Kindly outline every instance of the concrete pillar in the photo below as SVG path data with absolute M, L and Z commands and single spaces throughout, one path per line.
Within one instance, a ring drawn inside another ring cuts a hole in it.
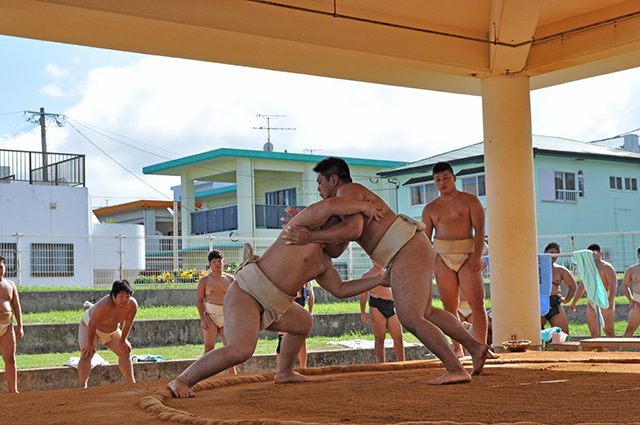
M 181 232 L 183 236 L 191 236 L 191 213 L 196 211 L 195 206 L 195 195 L 194 180 L 190 178 L 185 174 L 181 174 L 181 194 L 180 198 L 181 206 L 180 210 L 181 214 Z
M 255 237 L 255 201 L 253 171 L 253 164 L 251 159 L 237 159 L 236 164 L 237 202 L 238 210 L 238 232 L 241 237 Z
M 532 348 L 539 348 L 541 342 L 537 236 L 535 206 L 535 188 L 534 183 L 529 79 L 525 76 L 499 76 L 482 79 L 482 94 L 487 202 L 487 232 L 489 239 L 491 290 L 494 347 L 503 352 L 501 343 L 512 338 L 532 340 Z

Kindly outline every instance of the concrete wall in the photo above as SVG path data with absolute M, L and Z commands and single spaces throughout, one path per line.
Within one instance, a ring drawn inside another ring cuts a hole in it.
M 76 369 L 67 367 L 18 370 L 18 387 L 20 392 L 49 390 L 64 388 L 73 388 L 78 386 L 78 375 Z M 346 349 L 311 352 L 308 353 L 308 367 L 338 366 L 376 363 L 375 349 Z M 195 360 L 177 360 L 152 363 L 134 363 L 134 371 L 137 382 L 143 382 L 173 379 Z M 124 383 L 124 379 L 119 371 L 117 363 L 97 367 L 92 370 L 89 381 L 89 386 L 97 386 Z M 276 370 L 276 354 L 267 355 L 255 355 L 246 362 L 236 367 L 239 373 L 258 373 Z M 419 345 L 405 347 L 406 360 L 422 360 L 431 356 L 424 346 Z M 6 393 L 8 388 L 3 370 L 0 374 L 0 393 Z M 395 354 L 392 348 L 386 348 L 386 358 L 390 361 L 395 361 Z
M 131 344 L 137 348 L 181 345 L 186 344 L 203 344 L 201 324 L 199 319 L 173 319 L 171 320 L 139 320 L 134 322 L 129 337 Z M 77 338 L 79 324 L 75 323 L 65 324 L 28 324 L 24 326 L 25 335 L 17 344 L 17 354 L 36 354 L 54 352 L 71 352 L 79 350 Z M 340 336 L 351 331 L 360 331 L 364 333 L 370 333 L 370 326 L 362 323 L 359 313 L 314 315 L 314 327 L 310 336 L 320 336 L 335 337 Z M 277 332 L 262 331 L 259 337 L 265 339 L 277 339 Z
M 82 309 L 84 301 L 96 302 L 104 296 L 109 294 L 110 289 L 102 291 L 87 290 L 71 291 L 58 291 L 24 292 L 20 293 L 20 299 L 23 312 L 27 313 L 38 312 L 45 312 L 57 310 Z M 134 296 L 140 306 L 196 305 L 196 288 L 193 289 L 135 289 Z

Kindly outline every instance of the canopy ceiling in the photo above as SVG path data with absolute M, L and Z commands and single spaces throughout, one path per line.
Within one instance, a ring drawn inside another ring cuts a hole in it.
M 0 0 L 0 34 L 111 49 L 223 63 L 393 85 L 470 94 L 480 94 L 480 79 L 488 76 L 520 73 L 530 76 L 531 89 L 544 87 L 596 75 L 640 66 L 640 1 L 590 0 L 278 0 L 162 0 L 146 1 L 114 0 Z

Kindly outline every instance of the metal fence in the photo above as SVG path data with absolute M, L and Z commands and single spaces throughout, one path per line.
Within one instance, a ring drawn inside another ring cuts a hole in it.
M 109 236 L 0 234 L 0 253 L 6 260 L 6 277 L 23 286 L 53 286 L 108 287 L 117 279 L 125 278 L 139 285 L 196 285 L 200 277 L 208 273 L 207 254 L 214 248 L 223 251 L 229 272 L 233 272 L 242 259 L 243 246 L 245 242 L 251 243 L 256 254 L 260 255 L 273 243 L 273 238 L 247 238 L 199 236 L 181 237 L 149 236 L 145 237 L 116 235 Z M 640 244 L 640 232 L 622 232 L 618 233 L 603 233 L 541 236 L 537 239 L 540 253 L 549 242 L 558 242 L 563 253 L 586 248 L 593 243 L 600 244 L 604 260 L 609 261 L 618 272 L 624 272 L 629 266 L 638 262 L 637 249 Z M 344 279 L 358 278 L 373 265 L 368 256 L 356 243 L 351 243 L 342 256 L 334 260 L 334 264 Z M 571 258 L 561 257 L 558 262 L 571 268 Z
M 58 153 L 48 153 L 44 155 L 40 152 L 5 150 L 0 150 L 0 183 L 10 181 L 25 181 L 31 184 L 43 184 L 73 186 L 85 186 L 85 155 Z

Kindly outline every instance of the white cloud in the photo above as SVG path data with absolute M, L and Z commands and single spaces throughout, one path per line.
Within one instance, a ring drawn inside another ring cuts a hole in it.
M 68 70 L 61 68 L 58 66 L 54 64 L 49 64 L 44 68 L 43 73 L 46 75 L 51 76 L 57 78 L 63 78 L 70 77 L 72 73 Z
M 41 94 L 52 97 L 64 97 L 68 96 L 68 94 L 64 92 L 62 88 L 55 84 L 49 84 L 40 88 L 38 91 Z

